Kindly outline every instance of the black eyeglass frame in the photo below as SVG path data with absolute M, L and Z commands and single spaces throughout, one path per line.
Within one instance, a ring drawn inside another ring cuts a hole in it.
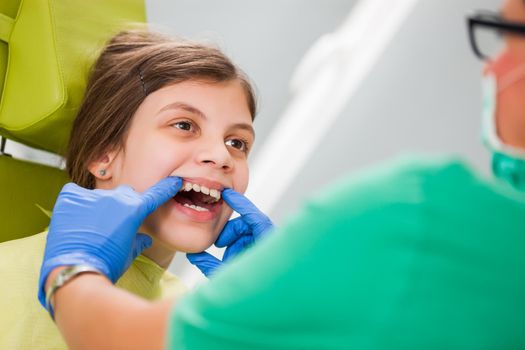
M 467 17 L 467 22 L 469 35 L 469 39 L 472 49 L 476 55 L 478 57 L 482 60 L 490 60 L 490 57 L 485 56 L 481 51 L 477 45 L 475 37 L 475 31 L 476 27 L 487 27 L 499 30 L 500 31 L 508 32 L 525 36 L 525 23 L 521 23 L 505 20 L 500 14 L 492 12 L 479 12 Z

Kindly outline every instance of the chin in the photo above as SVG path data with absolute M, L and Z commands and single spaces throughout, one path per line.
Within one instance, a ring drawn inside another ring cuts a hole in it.
M 198 221 L 189 216 L 173 201 L 160 208 L 146 219 L 145 223 L 147 227 L 147 231 L 165 247 L 174 251 L 178 251 L 188 253 L 195 253 L 204 251 L 214 244 L 232 212 L 230 208 L 221 207 L 219 212 L 210 220 Z
M 182 223 L 178 222 L 171 225 L 165 225 L 165 229 L 161 230 L 161 232 L 157 232 L 154 236 L 167 247 L 175 251 L 190 253 L 195 253 L 204 251 L 214 244 L 220 232 L 218 229 L 214 229 L 207 225 L 195 223 Z

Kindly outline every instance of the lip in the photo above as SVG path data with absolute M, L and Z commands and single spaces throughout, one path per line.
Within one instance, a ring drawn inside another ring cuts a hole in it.
M 210 211 L 199 212 L 193 209 L 184 206 L 173 198 L 172 197 L 172 202 L 176 210 L 180 212 L 193 221 L 200 222 L 208 222 L 213 220 L 218 217 L 221 211 L 223 205 L 223 201 L 222 199 L 213 206 Z
M 175 209 L 191 220 L 197 222 L 208 222 L 213 220 L 220 215 L 224 201 L 223 202 L 222 197 L 216 204 L 211 207 L 209 211 L 205 211 L 199 212 L 193 209 L 186 207 L 172 198 Z M 223 185 L 221 182 L 205 178 L 197 177 L 181 177 L 184 183 L 188 182 L 199 185 L 204 186 L 210 189 L 214 189 L 220 191 L 230 186 Z
M 211 180 L 205 178 L 189 177 L 182 177 L 182 178 L 184 182 L 188 182 L 200 185 L 204 185 L 204 186 L 209 188 L 210 189 L 215 189 L 221 191 L 225 188 L 229 187 L 217 181 Z

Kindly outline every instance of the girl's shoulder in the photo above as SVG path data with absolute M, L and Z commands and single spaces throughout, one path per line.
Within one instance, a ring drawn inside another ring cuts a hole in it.
M 5 270 L 14 268 L 19 271 L 24 269 L 27 274 L 27 269 L 38 272 L 40 267 L 46 242 L 47 231 L 45 231 L 34 235 L 18 239 L 0 243 L 0 269 L 2 277 Z
M 46 242 L 47 231 L 38 234 L 23 238 L 0 243 L 0 280 L 2 284 L 0 291 L 0 329 L 3 334 L 9 334 L 8 338 L 0 336 L 0 349 L 67 349 L 56 327 L 47 313 L 37 300 L 37 290 L 40 267 Z

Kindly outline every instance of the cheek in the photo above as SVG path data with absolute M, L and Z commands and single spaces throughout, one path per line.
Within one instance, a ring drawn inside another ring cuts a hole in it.
M 523 128 L 525 120 L 522 116 L 525 109 L 525 78 L 525 71 L 519 67 L 523 67 L 524 61 L 518 58 L 515 53 L 510 53 L 509 51 L 505 51 L 494 60 L 486 65 L 484 69 L 485 73 L 491 72 L 495 75 L 498 81 L 497 83 L 500 90 L 497 95 L 496 108 L 496 118 L 497 128 L 500 134 L 500 137 L 504 138 L 508 132 L 504 128 L 514 128 L 518 127 Z M 518 74 L 523 75 L 521 78 Z
M 516 56 L 517 55 L 506 50 L 496 57 L 493 61 L 486 64 L 484 68 L 483 73 L 492 72 L 500 79 L 520 65 L 523 64 L 523 60 Z
M 525 78 L 523 80 L 514 84 L 498 94 L 496 109 L 497 107 L 496 115 L 499 128 L 502 122 L 511 124 L 513 128 L 519 127 L 522 128 L 525 123 L 525 118 L 523 118 L 523 112 L 525 109 Z
M 234 189 L 238 192 L 243 193 L 246 191 L 249 181 L 249 170 L 247 162 L 243 162 L 243 163 L 236 166 L 236 170 L 233 181 Z
M 142 192 L 163 178 L 168 176 L 185 164 L 190 153 L 184 145 L 175 145 L 169 142 L 164 141 L 159 137 L 148 140 L 137 140 L 137 142 L 130 142 L 129 146 L 126 150 L 123 162 L 122 172 L 124 183 L 128 184 L 140 192 Z

